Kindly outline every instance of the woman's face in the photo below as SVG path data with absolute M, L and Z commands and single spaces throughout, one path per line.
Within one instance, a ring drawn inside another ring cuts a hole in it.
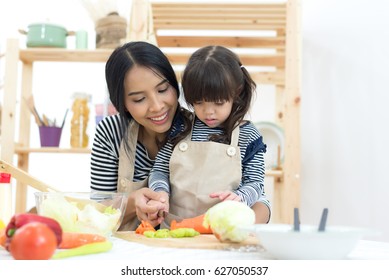
M 146 67 L 139 66 L 135 66 L 126 74 L 124 82 L 125 97 L 125 107 L 135 120 L 142 126 L 143 126 L 148 134 L 159 134 L 167 132 L 170 128 L 178 105 L 177 93 L 175 89 L 165 80 Z

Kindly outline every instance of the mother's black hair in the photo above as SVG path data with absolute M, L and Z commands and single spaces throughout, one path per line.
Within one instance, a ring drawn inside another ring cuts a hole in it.
M 105 67 L 105 77 L 110 99 L 120 116 L 121 122 L 121 134 L 126 136 L 129 123 L 133 118 L 130 112 L 128 112 L 125 106 L 125 98 L 124 81 L 127 73 L 135 66 L 141 66 L 149 69 L 162 78 L 167 80 L 172 87 L 177 91 L 177 101 L 179 97 L 179 88 L 176 76 L 172 66 L 168 59 L 160 49 L 154 45 L 143 41 L 133 41 L 116 48 L 110 56 Z M 129 150 L 128 139 L 124 138 L 126 150 L 127 152 Z M 176 114 L 180 111 L 180 107 L 178 103 L 178 108 Z

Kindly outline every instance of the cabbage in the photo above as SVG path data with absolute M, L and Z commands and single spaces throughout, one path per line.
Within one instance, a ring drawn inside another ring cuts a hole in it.
M 246 226 L 251 225 L 255 223 L 255 214 L 253 210 L 244 203 L 235 201 L 228 200 L 219 203 L 209 209 L 206 213 L 204 219 L 203 225 L 206 227 L 210 227 L 217 238 L 221 241 L 243 242 L 248 236 L 249 234 L 246 230 L 239 229 L 239 226 Z
M 114 227 L 115 227 L 120 217 L 121 212 L 118 210 L 112 208 L 112 207 L 103 213 L 99 212 L 94 206 L 90 205 L 86 205 L 83 210 L 79 212 L 78 217 L 77 225 L 80 231 L 84 232 L 97 233 L 103 235 L 109 235 Z
M 79 210 L 75 204 L 69 202 L 62 196 L 53 196 L 42 201 L 40 215 L 52 218 L 56 220 L 60 224 L 63 231 L 73 232 L 77 231 L 76 221 L 78 220 L 78 216 Z
M 115 228 L 121 216 L 121 211 L 110 206 L 106 207 L 102 213 L 92 204 L 88 204 L 81 210 L 76 206 L 77 202 L 68 202 L 64 196 L 56 196 L 45 199 L 43 202 L 42 201 L 40 215 L 50 217 L 58 221 L 61 226 L 63 231 L 68 232 L 83 232 L 99 234 L 105 236 L 110 234 Z

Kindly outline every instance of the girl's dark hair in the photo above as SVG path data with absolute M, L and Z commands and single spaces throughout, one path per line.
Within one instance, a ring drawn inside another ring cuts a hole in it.
M 193 107 L 194 103 L 200 101 L 212 102 L 229 101 L 233 102 L 231 114 L 227 119 L 223 128 L 224 132 L 222 135 L 211 135 L 209 140 L 225 143 L 230 143 L 232 131 L 243 119 L 249 110 L 256 85 L 236 54 L 227 48 L 220 46 L 207 46 L 198 50 L 192 54 L 183 73 L 182 84 L 185 99 L 189 106 Z
M 179 88 L 177 79 L 174 71 L 168 59 L 160 49 L 154 45 L 143 41 L 133 41 L 116 48 L 110 56 L 105 67 L 105 76 L 110 99 L 120 116 L 121 122 L 121 132 L 123 136 L 126 135 L 129 123 L 133 118 L 131 114 L 126 110 L 124 99 L 125 97 L 124 82 L 126 74 L 135 66 L 141 66 L 149 69 L 162 78 L 167 80 L 171 86 L 173 86 L 177 93 L 177 101 L 179 97 Z M 125 147 L 127 152 L 130 150 L 128 140 L 126 137 L 122 137 L 125 142 Z M 175 120 L 181 109 L 180 105 L 178 102 L 178 108 L 175 114 Z M 170 131 L 166 135 L 170 135 Z

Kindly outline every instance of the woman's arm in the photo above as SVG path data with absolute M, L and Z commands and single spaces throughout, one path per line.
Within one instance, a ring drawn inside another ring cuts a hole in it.
M 120 120 L 118 115 L 114 115 L 105 118 L 97 125 L 93 142 L 92 147 L 90 166 L 91 189 L 98 191 L 116 191 L 117 188 L 119 157 L 119 152 L 121 139 L 120 126 Z

